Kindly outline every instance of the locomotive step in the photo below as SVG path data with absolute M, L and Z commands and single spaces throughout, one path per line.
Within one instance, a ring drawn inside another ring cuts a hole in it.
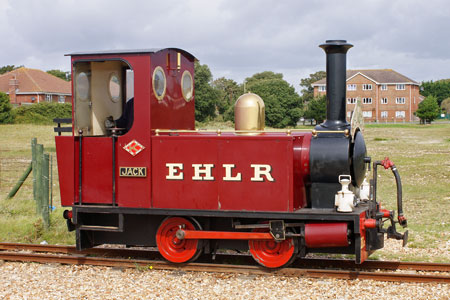
M 80 230 L 91 231 L 101 231 L 118 232 L 123 232 L 123 227 L 119 226 L 101 226 L 87 225 L 83 225 L 79 227 Z

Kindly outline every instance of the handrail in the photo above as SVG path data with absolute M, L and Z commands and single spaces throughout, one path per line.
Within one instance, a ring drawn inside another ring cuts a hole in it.
M 54 117 L 53 122 L 58 124 L 58 126 L 56 127 L 54 127 L 54 132 L 58 132 L 58 136 L 60 136 L 62 132 L 72 132 L 72 126 L 70 127 L 61 127 L 61 124 L 72 124 L 72 119 L 70 118 L 55 118 Z
M 349 129 L 343 130 L 322 130 L 318 131 L 314 129 L 295 129 L 273 130 L 233 130 L 211 129 L 202 129 L 188 130 L 166 129 L 155 129 L 155 135 L 158 136 L 162 133 L 216 133 L 219 137 L 222 133 L 249 134 L 274 133 L 285 133 L 289 136 L 294 132 L 310 132 L 314 135 L 312 136 L 316 136 L 320 133 L 334 133 L 343 134 L 347 137 L 350 133 Z

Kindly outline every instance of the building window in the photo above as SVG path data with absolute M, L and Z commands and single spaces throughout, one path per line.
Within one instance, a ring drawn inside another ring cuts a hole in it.
M 381 86 L 381 90 L 384 91 L 388 90 L 388 88 L 386 84 L 382 84 Z
M 396 90 L 405 90 L 405 84 L 396 84 Z
M 318 86 L 318 91 L 321 92 L 326 92 L 326 86 L 324 85 L 322 86 Z
M 350 91 L 356 91 L 356 84 L 348 84 L 347 86 L 347 90 Z
M 347 98 L 347 104 L 355 104 L 357 100 L 356 98 Z
M 46 101 L 48 102 L 52 102 L 52 95 L 50 94 L 46 94 Z
M 60 95 L 58 99 L 58 102 L 61 103 L 65 103 L 65 96 L 64 95 Z
M 396 118 L 405 118 L 405 111 L 396 111 Z
M 366 118 L 371 118 L 372 116 L 372 111 L 363 111 L 363 117 Z
M 381 104 L 387 104 L 388 102 L 388 98 L 384 97 L 386 98 L 381 98 L 380 102 L 381 100 Z
M 372 98 L 363 98 L 363 104 L 372 104 Z
M 388 116 L 388 112 L 386 111 L 381 111 L 381 118 L 387 118 Z
M 405 104 L 405 97 L 397 97 L 396 100 L 396 104 Z
M 350 118 L 351 118 L 352 114 L 352 111 L 348 111 L 347 113 L 347 117 Z
M 363 90 L 372 90 L 372 84 L 363 84 Z

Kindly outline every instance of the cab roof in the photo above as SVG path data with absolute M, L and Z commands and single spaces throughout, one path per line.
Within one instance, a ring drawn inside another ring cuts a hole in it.
M 98 55 L 107 55 L 128 54 L 149 54 L 156 53 L 161 51 L 170 50 L 175 50 L 175 51 L 183 53 L 183 54 L 196 60 L 195 56 L 194 56 L 190 53 L 182 49 L 178 48 L 150 48 L 148 49 L 139 49 L 117 50 L 95 51 L 87 51 L 75 52 L 67 54 L 64 55 L 67 56 L 77 56 Z

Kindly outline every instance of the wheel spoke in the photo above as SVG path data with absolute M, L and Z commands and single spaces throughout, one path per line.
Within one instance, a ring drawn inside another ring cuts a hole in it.
M 293 262 L 296 258 L 296 254 L 298 251 L 298 245 L 296 241 L 292 238 L 288 238 L 284 240 L 279 242 L 274 241 L 252 240 L 249 241 L 249 249 L 252 256 L 258 263 L 266 267 L 271 268 L 276 268 L 286 266 Z M 261 232 L 267 232 L 267 229 L 254 229 L 254 231 Z
M 182 263 L 197 258 L 201 251 L 198 240 L 181 240 L 176 237 L 176 233 L 180 227 L 190 230 L 196 230 L 200 229 L 198 223 L 194 221 L 194 224 L 190 221 L 184 218 L 178 217 L 169 217 L 164 220 L 159 227 L 156 236 L 156 241 L 159 251 L 163 257 L 169 261 L 177 263 Z

